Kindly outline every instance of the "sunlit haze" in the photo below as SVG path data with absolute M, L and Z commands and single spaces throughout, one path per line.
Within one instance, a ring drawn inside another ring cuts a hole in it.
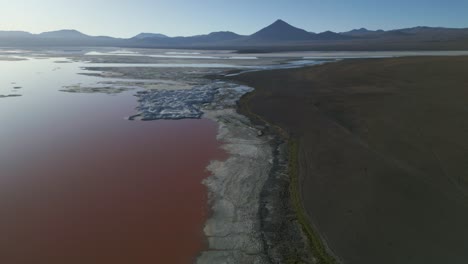
M 90 35 L 108 35 L 118 37 L 130 37 L 142 32 L 162 33 L 170 36 L 203 34 L 214 31 L 229 30 L 241 34 L 249 34 L 279 18 L 309 31 L 319 32 L 327 30 L 342 31 L 364 27 L 371 29 L 390 29 L 419 26 L 468 27 L 468 1 L 461 0 L 445 1 L 429 0 L 401 1 L 372 1 L 368 0 L 348 1 L 321 1 L 313 0 L 283 1 L 251 0 L 228 1 L 209 0 L 199 1 L 165 0 L 136 0 L 96 1 L 90 0 L 72 1 L 44 0 L 40 1 L 32 0 L 13 1 L 0 0 L 0 30 L 21 30 L 37 33 L 60 29 L 76 29 Z

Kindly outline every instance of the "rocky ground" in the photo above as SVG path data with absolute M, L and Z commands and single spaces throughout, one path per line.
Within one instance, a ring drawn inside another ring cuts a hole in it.
M 138 119 L 144 120 L 171 119 L 200 118 L 203 114 L 203 109 L 220 109 L 235 106 L 237 99 L 243 94 L 251 90 L 251 88 L 223 82 L 214 82 L 210 84 L 194 87 L 190 89 L 180 90 L 151 90 L 139 91 L 136 95 L 139 99 L 139 105 L 137 108 L 138 114 L 130 117 L 131 120 Z
M 260 204 L 260 194 L 272 168 L 273 154 L 270 137 L 259 137 L 257 130 L 247 125 L 249 120 L 238 114 L 233 109 L 208 111 L 205 116 L 219 123 L 219 130 L 218 139 L 224 143 L 223 147 L 230 155 L 226 161 L 213 161 L 208 168 L 212 172 L 212 176 L 203 181 L 209 189 L 212 214 L 205 227 L 205 233 L 209 241 L 209 249 L 201 253 L 197 263 L 271 263 L 265 253 L 259 216 Z
M 203 181 L 209 189 L 212 214 L 205 227 L 205 232 L 209 242 L 209 249 L 201 253 L 197 263 L 315 263 L 307 239 L 304 235 L 292 208 L 289 190 L 290 184 L 290 179 L 288 174 L 287 145 L 268 124 L 258 125 L 253 124 L 249 118 L 237 113 L 237 104 L 242 96 L 254 89 L 233 83 L 215 82 L 213 86 L 219 85 L 212 102 L 204 106 L 204 117 L 216 121 L 219 125 L 218 140 L 223 143 L 223 147 L 230 156 L 226 161 L 213 161 L 208 168 L 212 172 L 212 176 Z
M 234 108 L 219 110 L 210 110 L 205 113 L 204 117 L 212 119 L 219 124 L 218 140 L 225 143 L 222 147 L 229 153 L 229 158 L 224 161 L 213 161 L 208 168 L 213 174 L 204 181 L 210 192 L 210 199 L 212 211 L 212 216 L 208 221 L 205 228 L 205 232 L 209 242 L 209 249 L 201 253 L 197 263 L 209 264 L 214 263 L 316 263 L 310 253 L 308 244 L 296 219 L 295 214 L 291 207 L 288 190 L 290 182 L 287 172 L 288 166 L 286 144 L 266 127 L 253 125 L 248 118 L 237 113 Z

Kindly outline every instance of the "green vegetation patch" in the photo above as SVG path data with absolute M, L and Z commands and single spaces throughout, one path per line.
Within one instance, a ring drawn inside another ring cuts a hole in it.
M 294 209 L 296 213 L 297 219 L 309 241 L 310 246 L 314 256 L 317 260 L 319 264 L 336 264 L 337 262 L 334 257 L 329 254 L 326 248 L 319 235 L 310 224 L 302 204 L 299 186 L 298 174 L 299 170 L 298 161 L 298 141 L 290 137 L 288 146 L 289 154 L 289 169 L 288 173 L 291 180 L 290 189 L 291 199 Z M 299 263 L 297 262 L 290 262 L 293 263 Z

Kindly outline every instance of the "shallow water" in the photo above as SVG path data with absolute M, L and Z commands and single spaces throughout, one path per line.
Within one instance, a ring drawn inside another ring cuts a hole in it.
M 163 63 L 88 63 L 84 65 L 87 67 L 143 67 L 166 68 L 224 68 L 253 68 L 258 68 L 257 66 L 235 65 L 233 64 L 217 63 Z
M 9 62 L 0 60 L 0 94 L 21 94 L 21 97 L 4 98 L 0 100 L 0 263 L 61 263 L 190 263 L 205 246 L 205 240 L 202 229 L 207 216 L 207 192 L 201 181 L 209 175 L 205 168 L 210 160 L 225 158 L 216 139 L 217 125 L 207 119 L 172 121 L 132 122 L 123 118 L 133 114 L 137 103 L 134 90 L 115 95 L 95 94 L 78 94 L 59 92 L 62 86 L 78 84 L 93 85 L 102 80 L 96 77 L 78 75 L 82 63 L 57 64 L 55 58 Z

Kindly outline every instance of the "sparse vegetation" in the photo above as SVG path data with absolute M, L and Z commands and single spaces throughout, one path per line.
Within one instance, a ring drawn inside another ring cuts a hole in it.
M 288 172 L 290 179 L 290 184 L 289 188 L 291 203 L 294 208 L 297 220 L 308 240 L 309 245 L 314 257 L 316 258 L 318 264 L 335 264 L 337 263 L 334 257 L 329 254 L 319 234 L 314 229 L 309 220 L 302 204 L 301 196 L 298 184 L 298 139 L 291 136 L 284 129 L 277 125 L 270 123 L 259 115 L 254 113 L 249 107 L 249 100 L 256 95 L 255 90 L 244 95 L 240 101 L 239 106 L 239 111 L 248 116 L 255 121 L 269 124 L 279 136 L 288 141 Z M 286 263 L 291 264 L 301 264 L 303 262 L 298 254 L 294 254 L 294 255 L 286 257 Z
M 289 149 L 289 176 L 291 180 L 290 189 L 291 201 L 293 205 L 297 215 L 297 219 L 309 241 L 311 249 L 315 258 L 316 258 L 318 262 L 317 264 L 335 264 L 337 263 L 334 257 L 328 253 L 327 249 L 324 244 L 319 234 L 314 229 L 310 222 L 304 209 L 302 203 L 301 195 L 299 190 L 298 169 L 299 171 L 298 162 L 298 140 L 293 138 L 289 138 L 288 151 Z

